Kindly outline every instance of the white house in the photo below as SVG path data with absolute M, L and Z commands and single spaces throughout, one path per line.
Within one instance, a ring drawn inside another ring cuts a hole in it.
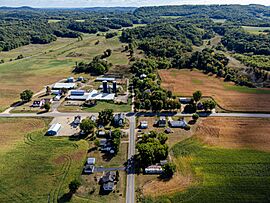
M 57 124 L 53 124 L 49 129 L 47 132 L 47 136 L 48 135 L 52 136 L 57 135 L 61 128 L 61 124 L 59 123 L 55 123 Z

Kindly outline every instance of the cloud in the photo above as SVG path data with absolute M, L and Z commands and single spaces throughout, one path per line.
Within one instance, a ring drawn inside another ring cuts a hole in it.
M 109 6 L 146 6 L 169 5 L 194 4 L 246 4 L 250 4 L 254 3 L 259 4 L 270 5 L 269 0 L 225 0 L 227 1 L 221 0 L 0 0 L 0 6 L 21 6 L 44 7 L 80 7 Z

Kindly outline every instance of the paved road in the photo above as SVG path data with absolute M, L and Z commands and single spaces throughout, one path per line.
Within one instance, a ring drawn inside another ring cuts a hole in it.
M 93 115 L 98 116 L 98 113 L 75 112 L 70 113 L 66 112 L 52 112 L 39 114 L 33 113 L 8 113 L 2 112 L 4 113 L 0 113 L 0 117 L 70 117 L 78 115 L 86 116 L 90 116 Z M 243 117 L 262 118 L 270 118 L 270 112 L 269 114 L 255 113 L 215 113 L 211 114 L 203 114 L 200 116 L 219 117 Z M 130 118 L 137 116 L 137 117 L 144 116 L 173 116 L 190 117 L 193 115 L 192 114 L 172 113 L 142 113 L 144 112 L 135 113 L 130 112 L 125 114 Z
M 129 118 L 130 124 L 130 128 L 129 141 L 128 157 L 127 176 L 126 196 L 126 203 L 134 203 L 135 201 L 135 172 L 133 158 L 135 154 L 135 134 L 136 118 L 137 117 L 133 116 Z

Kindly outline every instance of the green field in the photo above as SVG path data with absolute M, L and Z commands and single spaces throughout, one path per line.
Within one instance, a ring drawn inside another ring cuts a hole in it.
M 68 192 L 68 185 L 70 181 L 80 176 L 82 167 L 87 153 L 88 144 L 83 140 L 75 142 L 65 138 L 48 137 L 44 136 L 44 133 L 50 120 L 24 118 L 15 119 L 0 119 L 0 126 L 2 130 L 0 138 L 1 139 L 0 160 L 0 202 L 52 202 L 56 202 L 64 194 Z M 17 130 L 17 128 L 22 128 L 22 130 Z M 23 132 L 25 128 L 29 129 Z
M 245 29 L 244 30 L 252 34 L 257 34 L 255 35 L 262 34 L 266 34 L 266 33 L 262 31 L 266 30 L 270 30 L 270 27 L 260 27 L 246 26 L 241 26 Z
M 243 86 L 237 86 L 235 85 L 233 86 L 225 83 L 224 86 L 226 90 L 231 90 L 236 91 L 242 93 L 257 94 L 270 94 L 270 90 L 266 89 L 251 88 Z
M 93 107 L 85 108 L 83 108 L 84 111 L 91 112 L 99 112 L 105 109 L 113 109 L 115 113 L 116 112 L 130 112 L 131 110 L 131 101 L 129 100 L 128 104 L 115 104 L 111 102 L 107 102 L 99 101 L 96 103 L 98 104 Z
M 176 159 L 177 166 L 179 171 L 183 170 L 183 166 L 190 164 L 190 169 L 199 182 L 198 184 L 191 185 L 187 190 L 175 194 L 162 196 L 154 199 L 147 197 L 142 201 L 148 203 L 153 202 L 157 203 L 166 202 L 176 203 L 181 202 L 229 202 L 269 202 L 270 198 L 270 169 L 270 155 L 269 153 L 250 150 L 224 149 L 205 146 L 193 139 L 189 139 L 175 145 L 172 150 L 173 154 Z M 191 160 L 187 163 L 183 164 L 186 160 Z
M 19 97 L 19 93 L 25 89 L 30 89 L 36 92 L 40 90 L 45 86 L 53 83 L 68 76 L 73 75 L 71 72 L 76 61 L 84 61 L 88 62 L 95 56 L 103 53 L 108 48 L 112 50 L 112 55 L 107 60 L 114 65 L 128 65 L 128 58 L 127 53 L 122 52 L 124 44 L 121 43 L 117 37 L 111 39 L 107 39 L 103 36 L 89 35 L 85 34 L 82 41 L 78 41 L 77 39 L 66 39 L 60 38 L 55 42 L 45 45 L 28 45 L 6 52 L 0 52 L 0 59 L 4 59 L 6 62 L 0 65 L 0 79 L 1 83 L 0 90 L 0 111 L 2 111 L 14 102 L 18 101 Z M 25 58 L 20 60 L 9 62 L 10 59 L 16 58 L 19 54 L 23 54 Z M 99 39 L 99 44 L 95 45 L 95 44 Z

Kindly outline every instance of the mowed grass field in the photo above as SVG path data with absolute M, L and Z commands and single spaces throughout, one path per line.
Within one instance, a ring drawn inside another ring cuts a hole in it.
M 174 145 L 171 151 L 171 155 L 174 162 L 177 166 L 177 172 L 171 180 L 167 181 L 149 180 L 143 188 L 143 194 L 141 202 L 161 202 L 169 202 L 173 203 L 186 202 L 269 202 L 270 198 L 270 193 L 269 189 L 270 185 L 270 157 L 269 148 L 264 147 L 270 144 L 270 140 L 266 137 L 269 135 L 269 120 L 262 119 L 230 118 L 205 118 L 199 125 L 195 137 L 187 139 Z M 202 130 L 200 126 L 206 126 L 207 130 Z M 258 131 L 262 126 L 262 132 Z M 254 145 L 250 145 L 253 141 Z M 253 123 L 253 129 L 251 123 Z
M 6 62 L 0 65 L 0 79 L 1 83 L 0 90 L 0 111 L 2 111 L 14 102 L 18 101 L 20 92 L 26 89 L 30 89 L 36 92 L 40 90 L 45 86 L 53 83 L 72 75 L 72 70 L 76 62 L 84 61 L 89 62 L 95 56 L 103 53 L 107 49 L 112 49 L 112 55 L 107 60 L 115 65 L 128 65 L 128 57 L 126 52 L 122 52 L 124 44 L 121 43 L 117 37 L 111 39 L 107 39 L 103 36 L 89 35 L 84 35 L 83 40 L 79 41 L 76 39 L 59 39 L 55 42 L 45 45 L 29 45 L 12 50 L 8 52 L 0 52 L 0 59 L 4 59 Z M 26 58 L 9 62 L 9 59 L 15 59 L 19 54 L 23 54 Z M 100 43 L 96 44 L 97 40 Z
M 252 34 L 258 35 L 261 34 L 268 34 L 265 32 L 262 31 L 269 30 L 270 30 L 270 27 L 260 27 L 246 26 L 242 26 L 244 30 Z
M 82 167 L 84 163 L 86 156 L 88 144 L 84 141 L 73 142 L 65 138 L 45 137 L 44 133 L 50 120 L 48 119 L 22 118 L 0 118 L 0 140 L 0 202 L 55 202 L 68 192 L 68 185 L 70 181 L 80 176 Z
M 263 112 L 270 112 L 270 89 L 250 88 L 241 86 L 237 86 L 229 82 L 225 82 L 221 79 L 211 75 L 207 75 L 197 70 L 192 71 L 187 69 L 176 70 L 178 69 L 171 69 L 169 70 L 160 70 L 159 72 L 162 82 L 161 86 L 166 89 L 170 90 L 174 93 L 179 96 L 191 96 L 193 92 L 197 90 L 201 90 L 204 96 L 209 96 L 213 97 L 218 104 L 223 108 L 227 110 L 236 111 Z

